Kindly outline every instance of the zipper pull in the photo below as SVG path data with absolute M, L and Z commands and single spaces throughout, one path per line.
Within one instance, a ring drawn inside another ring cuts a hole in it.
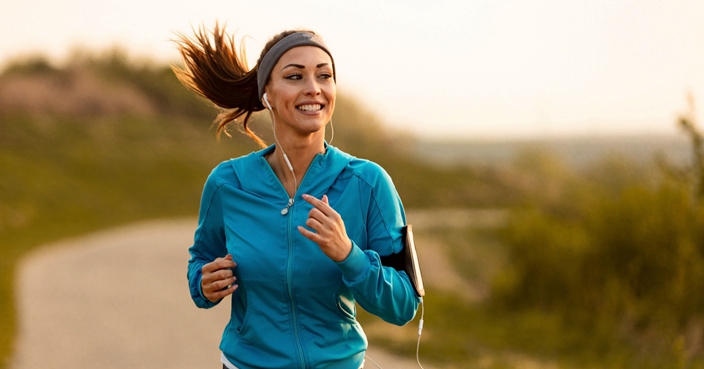
M 287 204 L 286 208 L 282 209 L 281 211 L 281 215 L 286 215 L 288 212 L 290 207 L 292 206 L 294 202 L 293 198 L 289 198 L 288 204 Z

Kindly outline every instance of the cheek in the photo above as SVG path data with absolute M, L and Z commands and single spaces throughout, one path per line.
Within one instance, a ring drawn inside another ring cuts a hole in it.
M 336 100 L 336 89 L 334 85 L 332 87 L 326 90 L 325 95 L 326 93 L 326 98 L 331 105 L 333 107 Z
M 279 83 L 274 83 L 272 82 L 269 89 L 267 95 L 269 100 L 271 104 L 280 107 L 284 107 L 292 103 L 293 100 L 295 100 L 296 93 L 290 88 L 283 84 Z

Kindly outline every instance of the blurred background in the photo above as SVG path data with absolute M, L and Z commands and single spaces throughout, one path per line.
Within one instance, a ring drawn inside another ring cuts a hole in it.
M 256 144 L 233 128 L 231 136 L 217 141 L 211 123 L 218 112 L 180 86 L 169 66 L 181 63 L 172 40 L 201 26 L 211 29 L 218 19 L 247 49 L 251 66 L 269 37 L 287 28 L 311 28 L 324 37 L 335 57 L 338 85 L 334 145 L 357 156 L 377 161 L 391 174 L 416 229 L 421 263 L 429 281 L 421 359 L 438 368 L 704 368 L 704 150 L 700 126 L 704 93 L 704 1 L 594 1 L 579 3 L 552 0 L 524 1 L 362 1 L 334 3 L 314 0 L 284 1 L 67 1 L 27 0 L 0 4 L 0 129 L 0 367 L 9 367 L 19 329 L 15 272 L 29 252 L 54 241 L 144 220 L 196 217 L 203 182 L 218 162 L 256 150 Z M 415 350 L 415 326 L 390 331 L 373 317 L 359 313 L 371 340 L 393 354 L 412 357 Z M 271 143 L 268 117 L 261 115 L 253 129 Z

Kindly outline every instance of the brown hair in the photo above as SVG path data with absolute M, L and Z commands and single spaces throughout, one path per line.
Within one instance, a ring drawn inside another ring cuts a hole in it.
M 224 130 L 225 126 L 243 116 L 241 129 L 262 147 L 266 147 L 265 142 L 247 127 L 253 113 L 265 109 L 258 96 L 257 73 L 261 61 L 264 56 L 278 41 L 293 33 L 302 31 L 291 30 L 282 32 L 269 40 L 262 51 L 256 65 L 248 71 L 244 46 L 241 42 L 239 54 L 236 50 L 234 38 L 225 34 L 224 28 L 220 28 L 217 21 L 212 34 L 212 43 L 206 29 L 202 27 L 194 32 L 196 37 L 192 39 L 178 32 L 178 49 L 183 59 L 184 67 L 171 66 L 173 71 L 181 83 L 198 95 L 208 100 L 221 110 L 214 122 L 217 126 L 217 136 Z

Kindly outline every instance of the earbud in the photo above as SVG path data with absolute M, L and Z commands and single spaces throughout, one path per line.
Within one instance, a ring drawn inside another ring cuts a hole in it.
M 271 106 L 268 100 L 266 92 L 265 94 L 264 92 L 263 97 L 262 95 L 265 104 L 270 111 L 272 110 Z

